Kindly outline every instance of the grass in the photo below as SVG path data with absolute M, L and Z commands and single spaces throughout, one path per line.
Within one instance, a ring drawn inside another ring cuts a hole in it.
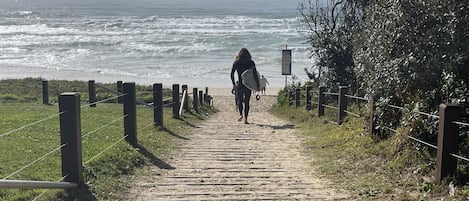
M 316 167 L 320 174 L 325 176 L 335 184 L 337 188 L 349 190 L 356 200 L 464 200 L 468 198 L 467 186 L 457 187 L 455 195 L 451 198 L 448 194 L 449 181 L 444 182 L 441 186 L 434 184 L 433 178 L 435 163 L 435 156 L 426 151 L 426 147 L 415 144 L 404 137 L 406 132 L 404 128 L 398 130 L 398 134 L 388 139 L 378 140 L 366 133 L 364 121 L 362 118 L 347 117 L 342 125 L 339 125 L 329 122 L 338 118 L 326 109 L 326 117 L 317 118 L 317 111 L 305 111 L 303 106 L 297 108 L 284 105 L 272 109 L 272 113 L 295 124 L 300 130 L 304 138 L 305 152 L 313 159 L 312 166 Z M 352 108 L 357 114 L 356 108 Z
M 137 127 L 138 145 L 134 147 L 128 144 L 123 139 L 123 112 L 122 105 L 111 103 L 99 104 L 95 107 L 81 107 L 82 143 L 85 187 L 72 191 L 56 190 L 34 190 L 0 189 L 0 200 L 31 200 L 43 193 L 38 200 L 118 200 L 123 197 L 123 193 L 138 171 L 148 164 L 164 166 L 164 162 L 175 148 L 175 143 L 185 138 L 196 123 L 206 118 L 206 114 L 214 112 L 210 107 L 204 107 L 200 113 L 191 112 L 183 114 L 181 119 L 173 119 L 170 107 L 164 110 L 164 128 L 154 128 L 153 123 L 153 111 L 147 107 L 137 106 Z M 0 179 L 8 177 L 8 179 L 57 181 L 61 179 L 59 120 L 58 109 L 57 105 L 42 105 L 38 93 L 42 93 L 40 88 L 41 84 L 40 79 L 29 78 L 17 80 L 0 80 L 0 95 L 11 94 L 16 98 L 0 99 L 0 146 L 2 150 L 0 157 Z M 50 93 L 56 95 L 69 89 L 80 92 L 83 103 L 87 100 L 87 84 L 79 81 L 51 81 L 49 85 L 61 86 L 56 90 L 50 90 Z M 15 174 L 11 174 L 50 151 L 52 153 Z M 39 123 L 10 133 L 13 130 L 48 117 L 51 117 Z M 152 90 L 148 87 L 138 86 L 139 91 Z M 6 83 L 16 90 L 6 89 Z M 103 94 L 100 99 L 113 94 Z M 52 152 L 55 148 L 59 151 Z M 142 96 L 140 100 L 146 100 Z

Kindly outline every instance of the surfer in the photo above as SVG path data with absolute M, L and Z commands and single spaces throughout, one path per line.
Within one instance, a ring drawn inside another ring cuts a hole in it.
M 244 124 L 249 124 L 248 120 L 248 116 L 250 107 L 250 99 L 252 91 L 247 87 L 245 85 L 242 80 L 242 73 L 247 70 L 252 68 L 255 73 L 257 72 L 254 61 L 252 61 L 251 55 L 246 48 L 242 48 L 237 55 L 232 67 L 231 74 L 231 80 L 233 85 L 233 89 L 237 90 L 236 96 L 238 103 L 238 108 L 240 117 L 237 121 L 242 121 L 244 117 Z M 234 74 L 236 70 L 238 74 L 238 86 L 236 86 Z M 257 86 L 260 86 L 259 79 L 255 76 L 255 81 L 257 84 Z

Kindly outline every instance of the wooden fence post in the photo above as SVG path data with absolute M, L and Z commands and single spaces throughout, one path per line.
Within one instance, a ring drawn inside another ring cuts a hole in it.
M 65 145 L 61 149 L 62 176 L 64 176 L 66 182 L 76 183 L 79 186 L 83 184 L 83 180 L 82 151 L 81 137 L 80 100 L 80 95 L 75 92 L 70 92 L 66 93 L 62 93 L 59 97 L 60 126 L 60 133 L 61 145 Z
M 196 112 L 199 112 L 198 105 L 198 88 L 193 88 L 193 107 Z
M 339 86 L 339 91 L 338 104 L 339 108 L 338 115 L 338 123 L 339 125 L 343 123 L 345 116 L 346 115 L 345 110 L 347 110 L 347 97 L 345 96 L 348 88 L 347 86 Z
M 318 117 L 323 116 L 324 116 L 324 108 L 323 104 L 325 103 L 325 96 L 324 91 L 325 93 L 325 88 L 324 86 L 320 86 L 318 92 Z
M 457 167 L 457 159 L 450 154 L 457 154 L 458 148 L 459 126 L 451 122 L 459 120 L 460 116 L 460 109 L 458 105 L 452 104 L 440 104 L 439 109 L 438 141 L 437 144 L 438 145 L 437 154 L 436 168 L 437 170 L 435 179 L 437 184 L 440 184 L 443 179 L 448 176 L 454 175 Z
M 183 108 L 187 113 L 190 109 L 189 108 L 189 99 L 188 94 L 189 94 L 188 90 L 188 86 L 186 85 L 182 85 L 182 90 L 184 94 L 184 90 L 186 93 L 186 98 L 183 103 Z
M 374 100 L 374 95 L 371 95 L 369 98 L 368 102 L 369 112 L 369 132 L 370 136 L 374 135 L 376 126 L 374 118 L 375 105 Z
M 135 83 L 133 82 L 127 82 L 123 84 L 123 92 L 125 95 L 123 99 L 124 119 L 124 136 L 128 136 L 124 139 L 130 144 L 135 145 L 137 144 L 137 134 L 136 105 L 136 92 Z
M 306 99 L 306 110 L 309 111 L 312 109 L 311 102 L 311 91 L 312 87 L 311 86 L 307 86 L 306 89 L 306 95 L 305 93 Z
M 173 84 L 172 88 L 173 94 L 173 105 L 172 103 L 173 109 L 173 118 L 179 118 L 179 103 L 180 105 L 179 96 L 179 84 Z
M 295 107 L 299 107 L 300 105 L 300 88 L 296 88 L 295 91 Z
M 95 102 L 97 101 L 96 97 L 95 80 L 89 80 L 88 83 L 89 95 L 89 99 L 90 107 L 96 107 L 96 106 Z
M 156 126 L 163 127 L 163 99 L 162 84 L 160 83 L 156 83 L 158 84 L 153 84 L 153 90 L 154 116 L 154 125 Z
M 42 80 L 42 92 L 43 100 L 43 104 L 48 105 L 50 105 L 49 100 L 48 84 L 48 80 Z
M 123 82 L 121 81 L 117 81 L 117 87 L 116 85 L 117 92 L 121 93 L 122 95 L 123 91 Z M 121 104 L 123 103 L 123 98 L 124 97 L 120 96 L 118 98 L 118 103 Z
M 204 98 L 206 104 L 209 105 L 210 105 L 208 98 L 208 87 L 205 87 L 205 91 Z
M 199 102 L 201 106 L 204 104 L 203 101 L 203 91 L 201 91 L 203 90 L 199 91 Z

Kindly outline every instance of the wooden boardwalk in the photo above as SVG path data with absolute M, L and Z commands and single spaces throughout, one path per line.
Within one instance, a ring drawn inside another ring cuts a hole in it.
M 252 112 L 248 125 L 236 121 L 237 116 L 232 105 L 232 97 L 216 97 L 215 104 L 221 111 L 201 124 L 183 145 L 175 158 L 167 163 L 174 168 L 166 169 L 153 168 L 152 174 L 137 184 L 137 188 L 132 190 L 130 198 L 134 200 L 287 200 L 348 200 L 347 196 L 329 188 L 329 184 L 323 179 L 314 176 L 314 171 L 311 167 L 310 162 L 301 152 L 301 139 L 294 133 L 294 126 L 272 116 L 266 111 L 272 102 L 273 97 L 264 97 L 259 101 L 253 101 Z M 230 104 L 225 103 L 230 100 Z

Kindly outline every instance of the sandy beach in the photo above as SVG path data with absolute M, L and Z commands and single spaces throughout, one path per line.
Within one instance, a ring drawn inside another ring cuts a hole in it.
M 83 81 L 94 80 L 98 83 L 116 83 L 117 81 L 130 82 L 134 82 L 141 85 L 151 85 L 155 83 L 163 83 L 163 88 L 170 88 L 174 84 L 181 84 L 179 85 L 187 84 L 189 88 L 196 88 L 203 89 L 208 86 L 210 95 L 231 95 L 231 82 L 227 74 L 227 78 L 224 83 L 218 83 L 204 84 L 202 80 L 189 80 L 186 82 L 179 83 L 169 79 L 158 79 L 134 76 L 130 75 L 125 76 L 99 72 L 90 72 L 74 70 L 65 70 L 45 69 L 24 67 L 20 72 L 18 68 L 6 66 L 2 66 L 2 74 L 0 74 L 0 79 L 19 79 L 31 77 L 34 78 L 42 78 L 48 80 L 76 80 Z M 266 95 L 277 95 L 282 88 L 278 86 L 266 86 Z
M 214 87 L 210 88 L 209 86 L 209 95 L 216 96 L 228 96 L 232 95 L 231 88 L 220 88 Z M 270 95 L 275 95 L 275 97 L 282 88 L 278 87 L 267 87 L 266 90 L 266 94 L 264 95 L 272 96 Z

